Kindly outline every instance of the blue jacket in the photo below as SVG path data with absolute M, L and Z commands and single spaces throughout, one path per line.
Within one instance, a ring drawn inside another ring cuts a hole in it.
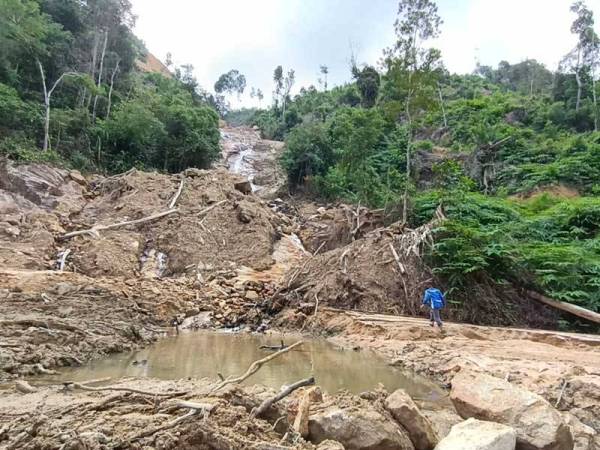
M 446 302 L 445 298 L 443 294 L 439 289 L 435 288 L 428 288 L 425 292 L 422 302 L 423 305 L 426 305 L 433 309 L 441 309 L 446 306 Z

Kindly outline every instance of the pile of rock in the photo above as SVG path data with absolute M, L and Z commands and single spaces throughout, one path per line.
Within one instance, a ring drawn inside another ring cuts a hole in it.
M 288 423 L 294 424 L 293 429 L 304 438 L 323 449 L 370 450 L 537 450 L 591 450 L 595 448 L 594 437 L 571 416 L 565 417 L 540 396 L 501 379 L 488 375 L 464 371 L 457 374 L 452 383 L 451 399 L 459 416 L 449 431 L 435 422 L 438 416 L 423 412 L 405 391 L 400 389 L 389 395 L 383 391 L 370 392 L 369 401 L 345 401 L 338 396 L 332 402 L 330 397 L 317 396 L 313 398 L 307 393 L 288 404 Z
M 215 279 L 209 283 L 210 308 L 212 312 L 212 325 L 221 328 L 232 328 L 244 325 L 254 330 L 265 330 L 267 325 L 266 318 L 270 304 L 269 300 L 273 294 L 275 288 L 272 284 L 252 281 L 239 282 L 232 279 Z

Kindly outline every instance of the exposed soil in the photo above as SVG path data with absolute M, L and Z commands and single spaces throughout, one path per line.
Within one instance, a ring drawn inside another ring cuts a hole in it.
M 446 323 L 443 333 L 418 317 L 421 290 L 436 278 L 421 257 L 439 217 L 414 231 L 396 224 L 386 226 L 390 217 L 383 212 L 342 205 L 318 205 L 305 201 L 276 198 L 283 184 L 276 163 L 282 144 L 261 141 L 254 129 L 224 129 L 224 160 L 251 180 L 223 169 L 207 170 L 190 169 L 176 176 L 132 170 L 114 177 L 83 177 L 78 173 L 39 165 L 16 167 L 4 160 L 0 165 L 0 381 L 4 381 L 0 411 L 0 448 L 316 448 L 313 444 L 293 434 L 283 420 L 274 428 L 275 419 L 298 407 L 299 397 L 295 394 L 282 401 L 271 416 L 253 420 L 248 413 L 272 392 L 260 387 L 248 388 L 231 387 L 210 395 L 217 380 L 114 380 L 110 383 L 156 392 L 172 392 L 164 398 L 132 393 L 65 390 L 63 386 L 40 387 L 33 393 L 15 392 L 15 379 L 37 383 L 37 375 L 149 344 L 174 327 L 222 327 L 260 331 L 274 327 L 325 337 L 347 348 L 377 350 L 391 363 L 424 374 L 446 387 L 459 369 L 491 374 L 534 391 L 587 426 L 600 430 L 600 337 L 567 333 Z M 453 321 L 476 321 L 481 324 L 556 328 L 557 313 L 483 279 L 473 290 L 481 294 L 444 311 L 444 318 Z M 374 408 L 386 420 L 392 420 L 381 407 L 383 392 L 360 396 L 341 395 L 325 398 L 325 404 L 360 411 Z M 157 430 L 187 412 L 175 406 L 180 399 L 219 404 L 204 420 L 197 417 Z M 441 436 L 459 419 L 450 407 L 434 413 Z M 164 211 L 169 213 L 154 220 L 107 229 L 97 227 L 142 219 Z M 88 229 L 93 231 L 65 239 L 65 233 Z

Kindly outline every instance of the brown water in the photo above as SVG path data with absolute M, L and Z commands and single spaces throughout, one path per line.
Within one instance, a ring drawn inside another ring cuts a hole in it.
M 67 380 L 80 381 L 108 377 L 115 379 L 123 377 L 153 377 L 161 379 L 200 378 L 204 377 L 215 378 L 219 372 L 226 377 L 230 375 L 242 375 L 253 361 L 264 357 L 272 352 L 258 348 L 262 345 L 279 345 L 282 338 L 288 346 L 299 339 L 294 336 L 241 334 L 206 332 L 190 332 L 162 339 L 150 347 L 133 353 L 114 355 L 78 368 L 61 369 L 60 375 L 51 377 L 52 380 Z M 282 386 L 314 374 L 317 384 L 330 393 L 344 389 L 354 393 L 358 393 L 375 388 L 381 382 L 389 392 L 402 387 L 414 398 L 436 403 L 444 397 L 443 391 L 431 382 L 388 365 L 375 354 L 364 351 L 342 350 L 324 341 L 308 340 L 300 347 L 280 356 L 262 367 L 258 372 L 246 380 L 246 384 L 261 384 L 278 389 Z

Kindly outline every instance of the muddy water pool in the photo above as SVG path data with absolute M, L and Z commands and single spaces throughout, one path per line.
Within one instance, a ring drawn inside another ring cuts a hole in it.
M 278 346 L 282 340 L 288 345 L 299 340 L 296 336 L 283 336 L 278 334 L 260 335 L 241 333 L 224 333 L 199 331 L 186 333 L 161 339 L 150 347 L 134 352 L 115 355 L 92 362 L 82 367 L 60 369 L 60 375 L 51 376 L 51 380 L 67 380 L 80 381 L 108 377 L 114 380 L 123 377 L 153 377 L 161 379 L 200 378 L 215 378 L 220 372 L 224 377 L 243 374 L 251 363 L 273 352 L 259 348 L 263 345 Z M 389 392 L 402 387 L 414 398 L 427 402 L 439 403 L 445 396 L 439 387 L 425 379 L 390 366 L 372 352 L 340 349 L 325 341 L 319 340 L 307 340 L 302 346 L 282 355 L 265 365 L 255 374 L 246 380 L 246 384 L 262 384 L 277 389 L 282 386 L 314 374 L 317 384 L 330 393 L 343 389 L 356 393 L 374 389 L 381 382 Z

